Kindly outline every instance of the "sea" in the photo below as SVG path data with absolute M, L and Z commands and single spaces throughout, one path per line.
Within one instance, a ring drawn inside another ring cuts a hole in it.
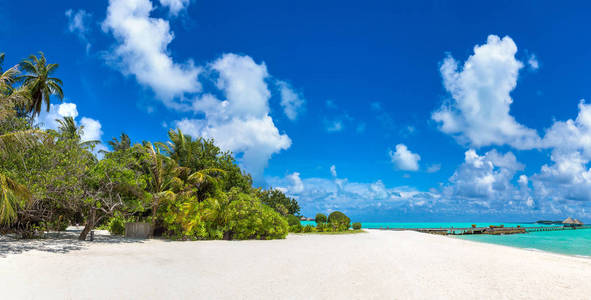
M 452 237 L 479 242 L 503 245 L 537 251 L 544 251 L 576 256 L 591 258 L 591 229 L 579 229 L 577 230 L 545 231 L 522 234 L 502 235 L 457 235 Z M 484 223 L 480 222 L 470 223 L 375 223 L 367 222 L 362 224 L 362 228 L 448 228 L 452 227 L 457 228 L 470 228 L 473 224 L 477 227 L 487 227 L 490 225 L 503 225 L 507 227 L 515 227 L 519 225 L 523 227 L 561 226 L 559 225 L 545 225 L 534 223 L 520 223 L 502 222 L 494 223 L 488 222 Z M 315 222 L 309 221 L 303 221 L 302 225 L 310 224 L 315 226 Z

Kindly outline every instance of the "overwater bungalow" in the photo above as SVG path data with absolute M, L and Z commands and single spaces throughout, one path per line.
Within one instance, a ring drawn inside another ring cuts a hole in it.
M 583 224 L 581 221 L 574 219 L 570 217 L 569 217 L 562 222 L 563 226 L 568 227 L 575 227 L 582 226 Z

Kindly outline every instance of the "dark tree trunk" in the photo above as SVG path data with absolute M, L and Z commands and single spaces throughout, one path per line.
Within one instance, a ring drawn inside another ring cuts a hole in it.
M 85 241 L 88 234 L 94 227 L 95 223 L 95 210 L 91 208 L 91 212 L 89 216 L 87 222 L 86 220 L 85 226 L 81 233 L 80 234 L 78 239 L 81 241 Z

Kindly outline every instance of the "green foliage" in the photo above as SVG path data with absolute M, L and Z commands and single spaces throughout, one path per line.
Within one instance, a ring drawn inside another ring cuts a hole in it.
M 301 223 L 299 218 L 293 215 L 288 215 L 286 218 L 289 226 L 300 225 L 301 225 Z
M 316 230 L 317 229 L 313 226 L 309 224 L 303 227 L 303 232 L 306 233 L 315 232 Z
M 342 228 L 348 229 L 350 226 L 350 220 L 344 213 L 337 211 L 335 211 L 328 215 L 328 223 L 332 225 L 333 227 Z
M 362 227 L 361 223 L 357 222 L 356 222 L 352 224 L 352 228 L 355 230 L 360 230 Z
M 326 223 L 328 220 L 327 216 L 321 213 L 318 213 L 315 217 L 315 222 L 318 224 Z
M 227 215 L 226 220 L 228 220 L 227 229 L 226 233 L 229 238 L 241 240 L 244 239 L 282 239 L 287 235 L 288 229 L 287 221 L 273 209 L 263 204 L 255 195 L 251 194 L 239 193 L 233 192 L 231 195 L 231 201 L 227 209 Z
M 289 228 L 289 232 L 295 233 L 299 233 L 303 232 L 304 227 L 300 224 L 295 224 L 297 225 L 290 225 Z
M 118 216 L 115 216 L 109 220 L 108 227 L 108 231 L 113 235 L 124 235 L 125 233 L 125 223 L 126 223 L 124 219 Z
M 165 143 L 145 141 L 134 145 L 125 133 L 109 142 L 112 152 L 99 151 L 104 157 L 98 160 L 92 151 L 99 141 L 82 141 L 83 127 L 76 124 L 74 117 L 66 117 L 57 121 L 60 127 L 56 130 L 41 130 L 36 123 L 36 116 L 44 109 L 48 109 L 52 98 L 63 98 L 62 81 L 54 77 L 58 64 L 49 64 L 41 51 L 37 56 L 33 55 L 19 65 L 5 70 L 1 67 L 5 55 L 0 53 L 0 230 L 21 232 L 25 237 L 36 231 L 61 229 L 69 224 L 84 223 L 81 239 L 96 226 L 107 227 L 112 234 L 124 234 L 124 224 L 129 220 L 152 222 L 155 228 L 173 239 L 261 239 L 284 238 L 288 231 L 287 216 L 296 231 L 304 230 L 296 216 L 300 210 L 298 203 L 278 190 L 261 191 L 252 187 L 252 178 L 240 169 L 231 153 L 220 150 L 211 139 L 194 139 L 178 130 L 169 131 L 169 141 Z
M 288 197 L 281 191 L 277 189 L 272 189 L 268 190 L 263 190 L 258 192 L 258 196 L 259 196 L 263 203 L 271 207 L 281 214 L 285 216 L 286 215 L 297 215 L 300 211 L 300 207 L 296 200 L 292 198 Z

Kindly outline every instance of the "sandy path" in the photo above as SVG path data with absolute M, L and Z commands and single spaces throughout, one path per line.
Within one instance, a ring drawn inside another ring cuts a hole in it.
M 191 242 L 171 242 L 156 240 L 132 243 L 85 243 L 80 250 L 73 250 L 63 253 L 33 250 L 17 254 L 5 254 L 0 259 L 0 292 L 4 299 L 180 299 L 244 298 L 265 299 L 289 298 L 320 299 L 350 298 L 361 299 L 375 298 L 402 299 L 554 299 L 568 297 L 585 298 L 591 296 L 591 259 L 580 258 L 516 249 L 412 232 L 393 232 L 371 231 L 366 234 L 344 235 L 290 235 L 286 240 L 229 242 L 223 241 Z

